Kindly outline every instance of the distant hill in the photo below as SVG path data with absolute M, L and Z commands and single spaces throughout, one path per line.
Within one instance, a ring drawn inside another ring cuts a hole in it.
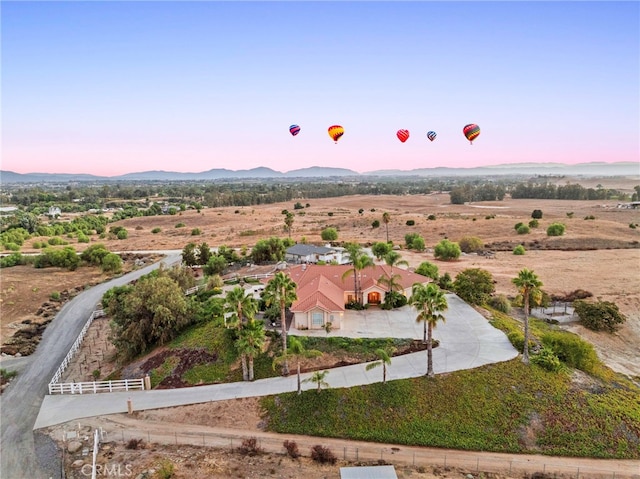
M 82 174 L 67 174 L 35 173 L 21 174 L 9 171 L 0 171 L 0 183 L 38 183 L 51 182 L 64 183 L 77 181 L 82 182 L 127 181 L 181 181 L 235 179 L 286 178 L 359 177 L 398 177 L 417 176 L 440 177 L 461 176 L 540 175 L 569 176 L 640 176 L 640 162 L 623 162 L 611 163 L 597 162 L 573 164 L 548 163 L 528 163 L 495 165 L 469 168 L 457 168 L 439 167 L 408 170 L 378 170 L 367 172 L 361 174 L 350 169 L 317 166 L 281 172 L 265 167 L 261 167 L 245 170 L 213 169 L 197 173 L 193 172 L 154 171 L 136 172 L 110 177 Z

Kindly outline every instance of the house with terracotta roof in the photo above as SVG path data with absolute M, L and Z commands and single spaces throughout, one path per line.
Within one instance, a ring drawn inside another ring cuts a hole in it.
M 329 321 L 333 330 L 340 329 L 344 320 L 345 305 L 356 300 L 355 285 L 353 272 L 343 277 L 347 271 L 352 270 L 352 265 L 326 265 L 304 264 L 290 267 L 285 271 L 297 285 L 297 300 L 291 305 L 290 310 L 294 315 L 293 323 L 297 329 L 323 329 Z M 409 297 L 414 283 L 429 283 L 429 278 L 413 272 L 396 267 L 392 272 L 390 267 L 385 264 L 366 268 L 358 272 L 364 305 L 378 305 L 384 302 L 384 297 L 388 290 L 388 286 L 379 282 L 381 277 L 389 277 L 393 274 L 398 276 L 397 281 L 401 288 L 399 292 Z

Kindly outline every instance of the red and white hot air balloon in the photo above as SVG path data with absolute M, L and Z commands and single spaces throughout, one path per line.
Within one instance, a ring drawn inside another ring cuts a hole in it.
M 399 129 L 396 134 L 398 138 L 402 143 L 406 142 L 410 135 L 409 131 L 405 129 Z

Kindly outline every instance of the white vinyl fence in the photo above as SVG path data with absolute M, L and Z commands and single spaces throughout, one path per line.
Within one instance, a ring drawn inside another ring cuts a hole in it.
M 102 381 L 61 383 L 59 382 L 63 374 L 80 348 L 83 340 L 90 326 L 95 318 L 105 316 L 104 310 L 97 310 L 92 312 L 86 323 L 64 359 L 53 376 L 48 386 L 49 394 L 79 394 L 120 391 L 141 390 L 145 390 L 145 383 L 144 379 L 119 380 L 115 381 Z

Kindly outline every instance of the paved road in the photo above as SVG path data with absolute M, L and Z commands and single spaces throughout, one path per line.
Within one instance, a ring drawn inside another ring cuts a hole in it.
M 70 349 L 92 311 L 95 310 L 105 292 L 112 287 L 125 284 L 155 269 L 162 263 L 168 265 L 181 261 L 180 251 L 172 251 L 165 259 L 158 263 L 127 274 L 102 284 L 93 287 L 66 303 L 46 329 L 41 342 L 29 361 L 21 363 L 22 371 L 0 397 L 1 420 L 0 429 L 0 478 L 5 479 L 37 479 L 50 477 L 41 470 L 36 457 L 33 428 L 44 397 L 48 392 L 47 384 Z
M 168 390 L 159 390 L 78 395 L 49 395 L 45 398 L 34 428 L 41 428 L 88 417 L 127 412 L 127 403 L 130 398 L 135 410 L 143 410 L 229 399 L 277 394 L 297 390 L 296 375 L 246 382 L 222 384 Z M 449 294 L 447 298 L 449 303 L 446 322 L 438 325 L 434 332 L 435 339 L 441 340 L 441 346 L 434 350 L 434 372 L 440 373 L 473 368 L 487 364 L 509 360 L 517 356 L 517 352 L 502 332 L 492 327 L 485 318 L 455 295 Z M 415 322 L 416 312 L 409 307 L 396 311 L 347 311 L 343 329 L 329 333 L 336 336 L 422 338 L 423 328 Z M 325 380 L 331 388 L 349 387 L 379 382 L 383 379 L 380 367 L 367 372 L 364 363 L 331 369 Z M 426 374 L 426 351 L 394 357 L 388 371 L 388 380 L 416 377 Z M 289 334 L 326 335 L 324 331 L 299 331 L 292 329 Z M 314 383 L 303 383 L 304 388 L 314 388 Z M 309 377 L 312 373 L 303 374 L 303 380 Z

